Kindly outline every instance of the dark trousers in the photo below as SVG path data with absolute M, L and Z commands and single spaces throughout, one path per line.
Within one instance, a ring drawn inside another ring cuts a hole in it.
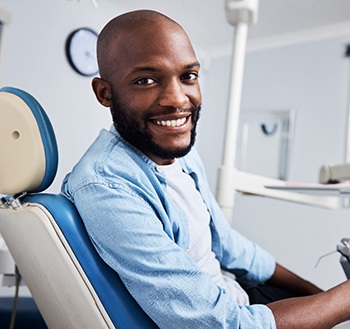
M 272 285 L 266 284 L 257 284 L 243 283 L 239 283 L 249 296 L 250 304 L 266 304 L 283 299 L 294 297 L 301 297 L 294 292 Z

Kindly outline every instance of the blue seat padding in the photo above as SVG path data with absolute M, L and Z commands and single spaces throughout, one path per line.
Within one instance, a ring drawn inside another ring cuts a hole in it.
M 127 290 L 116 272 L 104 262 L 97 252 L 89 238 L 82 220 L 75 206 L 67 199 L 62 195 L 39 193 L 49 187 L 56 175 L 58 163 L 58 150 L 54 131 L 49 119 L 44 110 L 36 99 L 26 92 L 22 90 L 10 87 L 0 88 L 0 92 L 11 93 L 21 98 L 33 114 L 40 133 L 40 142 L 43 146 L 45 154 L 45 171 L 43 179 L 35 189 L 28 191 L 16 191 L 30 193 L 24 198 L 24 202 L 39 204 L 45 207 L 52 216 L 63 234 L 66 240 L 94 289 L 111 320 L 116 328 L 135 329 L 141 329 L 158 328 L 155 324 L 146 314 L 137 303 Z
M 116 272 L 106 264 L 98 254 L 88 236 L 84 225 L 76 209 L 72 203 L 62 195 L 46 194 L 45 193 L 26 196 L 24 201 L 27 202 L 41 204 L 51 213 L 74 253 L 84 271 L 99 297 L 116 328 L 129 328 L 138 329 L 158 328 L 137 303 L 127 290 Z

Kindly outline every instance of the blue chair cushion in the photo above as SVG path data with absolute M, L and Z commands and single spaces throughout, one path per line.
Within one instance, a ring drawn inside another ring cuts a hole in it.
M 90 281 L 116 328 L 128 328 L 139 329 L 158 328 L 155 324 L 146 314 L 137 303 L 127 290 L 116 272 L 104 262 L 98 254 L 88 236 L 84 225 L 75 207 L 68 199 L 61 195 L 47 194 L 28 195 L 24 201 L 28 202 L 41 204 L 52 214 L 79 262 Z

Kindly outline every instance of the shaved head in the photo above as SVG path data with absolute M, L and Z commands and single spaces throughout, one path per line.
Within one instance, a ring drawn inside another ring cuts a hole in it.
M 137 10 L 120 15 L 109 21 L 99 34 L 97 45 L 97 54 L 100 76 L 107 81 L 111 80 L 109 75 L 113 74 L 116 68 L 112 65 L 118 56 L 118 52 L 122 52 L 123 39 L 125 42 L 125 35 L 137 35 L 141 38 L 148 38 L 145 34 L 145 27 L 153 26 L 152 30 L 156 31 L 159 28 L 165 29 L 170 26 L 180 29 L 185 33 L 181 26 L 176 22 L 168 17 L 158 12 L 150 10 Z M 112 46 L 118 44 L 117 48 Z
M 139 10 L 120 15 L 111 20 L 102 30 L 99 36 L 97 44 L 97 55 L 100 73 L 100 77 L 95 77 L 92 82 L 94 92 L 99 102 L 110 109 L 115 128 L 124 139 L 140 150 L 156 163 L 161 164 L 171 163 L 174 158 L 184 156 L 191 148 L 195 140 L 196 126 L 199 116 L 201 97 L 200 87 L 198 82 L 200 66 L 192 45 L 184 29 L 177 23 L 163 14 L 149 10 Z

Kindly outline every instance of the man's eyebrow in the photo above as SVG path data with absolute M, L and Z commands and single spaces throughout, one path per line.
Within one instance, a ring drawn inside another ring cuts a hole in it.
M 132 72 L 156 72 L 160 70 L 154 67 L 146 66 L 138 66 L 133 68 L 132 67 Z
M 141 72 L 158 72 L 162 70 L 159 68 L 154 67 L 150 66 L 137 66 L 133 68 L 130 70 L 134 73 Z M 190 64 L 184 66 L 185 69 L 190 69 L 196 67 L 200 68 L 200 63 L 197 61 Z
M 195 62 L 194 62 L 186 66 L 186 68 L 191 69 L 189 68 L 198 67 L 199 68 L 200 67 L 200 63 L 197 61 Z

